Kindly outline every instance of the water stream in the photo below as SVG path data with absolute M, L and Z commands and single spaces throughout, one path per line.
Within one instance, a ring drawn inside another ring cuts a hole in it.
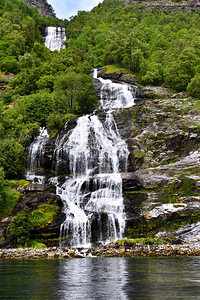
M 45 178 L 44 176 L 41 176 L 37 174 L 37 170 L 41 167 L 45 152 L 45 146 L 49 140 L 50 138 L 49 133 L 48 135 L 47 129 L 43 127 L 44 128 L 40 128 L 40 135 L 34 138 L 34 140 L 29 147 L 28 164 L 28 171 L 26 174 L 26 179 L 32 182 L 37 182 L 41 184 L 44 182 Z
M 85 246 L 90 244 L 91 242 L 116 240 L 122 237 L 125 225 L 125 217 L 122 193 L 122 181 L 120 173 L 126 171 L 129 152 L 127 145 L 121 138 L 112 111 L 116 108 L 131 107 L 134 103 L 133 90 L 127 85 L 113 83 L 110 81 L 99 78 L 103 85 L 101 91 L 100 107 L 106 114 L 104 122 L 100 120 L 98 115 L 92 114 L 78 118 L 76 127 L 71 132 L 68 138 L 61 139 L 56 148 L 57 165 L 64 152 L 69 162 L 69 167 L 72 177 L 67 179 L 62 185 L 57 187 L 57 193 L 61 198 L 64 204 L 64 211 L 66 215 L 66 219 L 61 228 L 62 245 L 69 243 L 74 246 Z M 95 69 L 93 77 L 97 78 L 97 73 Z
M 65 32 L 65 28 L 63 27 L 47 27 L 45 33 L 45 46 L 51 50 L 52 51 L 56 50 L 60 51 L 60 49 L 64 49 L 66 47 L 62 44 L 66 39 Z
M 55 143 L 54 156 L 54 168 L 57 173 L 57 178 L 50 179 L 57 187 L 57 193 L 61 198 L 63 202 L 63 208 L 66 218 L 60 228 L 61 246 L 88 246 L 94 242 L 101 241 L 106 242 L 122 238 L 125 226 L 125 217 L 122 193 L 122 182 L 121 173 L 126 172 L 127 168 L 129 151 L 127 145 L 120 135 L 112 112 L 117 108 L 124 108 L 134 106 L 134 90 L 129 86 L 125 84 L 116 84 L 109 80 L 98 78 L 102 84 L 99 110 L 101 110 L 99 116 L 95 113 L 79 117 L 74 128 L 68 128 L 67 122 L 64 129 L 65 134 L 58 135 Z M 29 171 L 27 174 L 27 179 L 41 183 L 44 183 L 42 176 L 37 176 L 35 170 L 40 167 L 43 156 L 45 150 L 45 146 L 49 139 L 47 131 L 43 128 L 38 136 L 31 145 L 29 149 Z M 60 170 L 64 163 L 70 174 L 60 181 L 58 178 Z M 97 79 L 97 71 L 95 70 L 94 75 Z

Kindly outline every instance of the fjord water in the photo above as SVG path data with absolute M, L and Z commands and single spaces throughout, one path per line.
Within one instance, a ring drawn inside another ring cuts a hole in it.
M 70 299 L 74 300 L 87 299 L 106 299 L 113 300 L 117 299 L 124 300 L 129 299 L 156 300 L 171 299 L 188 300 L 199 299 L 200 291 L 200 257 L 183 257 L 179 258 L 99 258 L 60 260 L 8 260 L 0 259 L 0 299 L 29 299 L 46 300 L 55 299 L 64 300 Z

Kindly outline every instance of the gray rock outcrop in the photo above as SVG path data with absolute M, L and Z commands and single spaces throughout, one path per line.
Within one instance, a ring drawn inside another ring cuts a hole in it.
M 45 0 L 25 0 L 29 6 L 33 6 L 37 8 L 40 14 L 45 17 L 55 18 L 56 16 L 55 12 L 53 10 L 52 6 Z

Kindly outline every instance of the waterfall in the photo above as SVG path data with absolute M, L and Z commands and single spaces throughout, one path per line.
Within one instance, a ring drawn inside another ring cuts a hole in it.
M 65 136 L 56 142 L 55 156 L 57 169 L 63 156 L 69 164 L 69 169 L 71 177 L 66 178 L 65 182 L 57 185 L 57 194 L 61 197 L 64 207 L 63 211 L 66 215 L 66 219 L 61 226 L 60 235 L 62 239 L 61 246 L 68 244 L 75 246 L 89 245 L 91 242 L 116 240 L 122 237 L 125 226 L 125 217 L 122 193 L 122 181 L 120 173 L 126 171 L 129 152 L 127 145 L 121 138 L 114 118 L 112 112 L 113 108 L 119 108 L 130 107 L 134 105 L 133 90 L 128 85 L 111 83 L 111 81 L 105 80 L 98 78 L 103 84 L 101 91 L 100 108 L 107 114 L 103 123 L 97 115 L 93 114 L 80 117 L 77 121 L 77 125 Z M 97 71 L 95 70 L 94 75 L 97 79 Z
M 113 113 L 114 109 L 131 107 L 134 103 L 134 92 L 133 88 L 125 84 L 118 84 L 111 81 L 98 78 L 97 70 L 94 70 L 94 77 L 102 83 L 99 111 L 99 115 L 95 113 L 79 117 L 73 124 L 73 129 L 67 121 L 63 130 L 56 138 L 53 159 L 53 168 L 57 176 L 49 179 L 49 183 L 56 185 L 56 192 L 60 197 L 63 203 L 63 211 L 66 217 L 60 229 L 61 246 L 87 246 L 97 241 L 106 242 L 122 238 L 125 226 L 125 216 L 122 193 L 122 182 L 121 173 L 126 172 L 128 161 L 129 150 L 127 145 L 120 135 Z M 44 161 L 45 149 L 50 149 L 48 143 L 50 138 L 45 128 L 40 128 L 40 135 L 34 139 L 29 148 L 29 163 L 26 178 L 33 182 L 44 183 L 45 178 L 41 169 L 44 165 Z M 64 173 L 69 176 L 57 177 Z
M 134 100 L 133 96 L 134 92 L 134 88 L 126 84 L 120 84 L 114 83 L 110 80 L 105 80 L 101 78 L 99 79 L 103 84 L 101 91 L 101 97 L 100 104 L 101 108 L 106 109 L 110 109 L 110 110 L 118 108 L 125 108 L 132 107 L 134 104 Z
M 64 49 L 66 47 L 61 43 L 66 40 L 65 32 L 65 28 L 63 27 L 47 27 L 45 33 L 45 46 L 51 50 L 52 51 L 56 50 L 60 51 L 60 49 Z
M 39 136 L 35 137 L 34 140 L 29 147 L 28 166 L 28 170 L 29 170 L 26 175 L 26 179 L 32 182 L 34 182 L 36 181 L 43 184 L 44 176 L 40 176 L 36 175 L 36 169 L 40 168 L 44 157 L 44 152 L 45 146 L 48 141 L 50 137 L 48 133 L 46 128 L 42 127 L 44 128 L 40 128 L 40 132 Z

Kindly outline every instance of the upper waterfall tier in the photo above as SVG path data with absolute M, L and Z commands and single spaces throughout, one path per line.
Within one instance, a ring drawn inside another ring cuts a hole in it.
M 124 84 L 115 83 L 113 82 L 109 79 L 104 79 L 100 77 L 98 77 L 98 70 L 94 69 L 93 73 L 93 77 L 94 79 L 98 79 L 101 83 L 102 85 L 100 93 L 100 108 L 104 110 L 111 110 L 121 108 L 127 108 L 131 107 L 135 104 L 134 101 L 136 94 L 135 88 L 130 85 L 124 83 Z
M 60 49 L 64 49 L 66 47 L 62 44 L 66 39 L 65 32 L 65 28 L 63 27 L 48 27 L 46 28 L 45 37 L 45 46 L 51 50 L 52 51 L 56 50 L 60 51 Z
M 131 85 L 114 83 L 110 80 L 105 80 L 101 78 L 98 79 L 103 83 L 103 85 L 101 89 L 100 100 L 100 104 L 101 108 L 110 110 L 120 108 L 128 108 L 133 106 L 134 104 L 134 96 L 135 92 L 133 88 L 134 87 L 129 86 Z

